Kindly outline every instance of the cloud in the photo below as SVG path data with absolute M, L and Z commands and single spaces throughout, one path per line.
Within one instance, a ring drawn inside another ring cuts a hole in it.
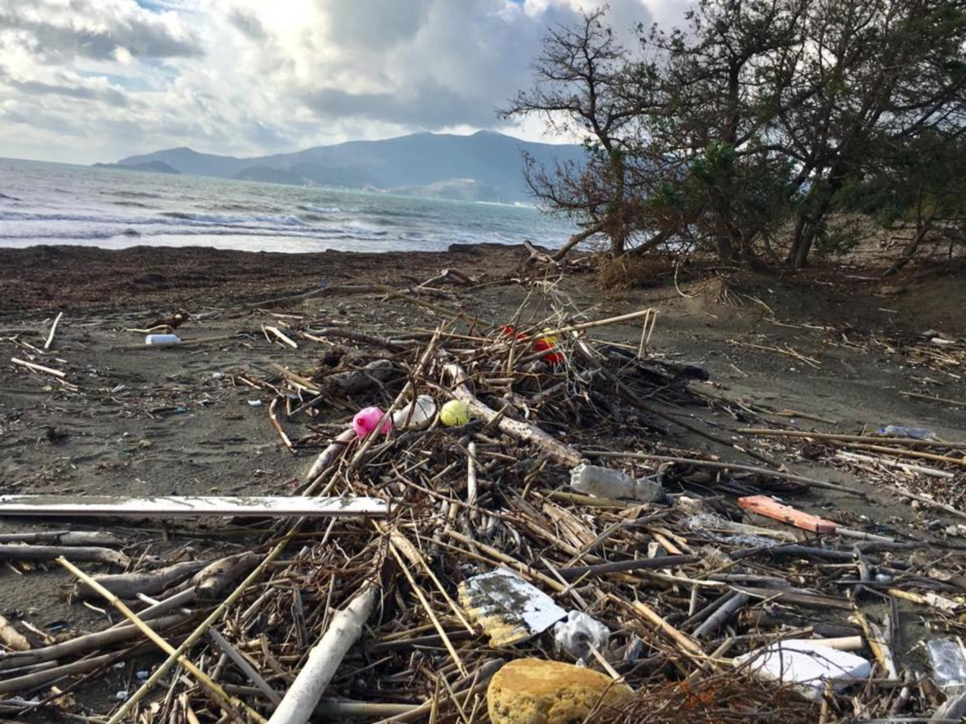
M 59 85 L 35 81 L 24 81 L 8 80 L 7 84 L 24 93 L 33 95 L 54 94 L 82 100 L 95 100 L 115 106 L 122 106 L 127 105 L 128 99 L 123 92 L 113 88 L 103 86 L 95 87 L 71 84 Z
M 44 62 L 57 62 L 79 56 L 102 60 L 116 59 L 118 52 L 126 53 L 135 58 L 200 57 L 204 52 L 197 38 L 186 28 L 174 11 L 155 13 L 130 0 L 72 0 L 65 2 L 55 0 L 0 0 L 0 26 L 6 35 L 17 32 Z
M 247 0 L 0 0 L 0 155 L 22 156 L 42 148 L 47 159 L 77 161 L 109 160 L 162 147 L 187 145 L 204 151 L 242 155 L 282 151 L 347 140 L 378 138 L 421 130 L 466 132 L 482 128 L 505 129 L 493 111 L 533 81 L 530 68 L 549 25 L 572 25 L 582 11 L 602 6 L 604 0 L 293 0 L 275 3 Z M 681 9 L 681 0 L 610 0 L 612 24 L 621 39 L 633 43 L 632 26 Z M 515 131 L 539 139 L 543 129 L 531 123 Z M 74 139 L 87 133 L 91 140 L 79 146 Z M 32 124 L 22 122 L 33 117 L 44 121 Z

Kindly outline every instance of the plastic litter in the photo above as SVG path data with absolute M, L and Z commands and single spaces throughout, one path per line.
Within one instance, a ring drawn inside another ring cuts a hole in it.
M 778 540 L 772 537 L 767 537 L 763 534 L 774 535 L 774 531 L 728 520 L 715 513 L 708 512 L 695 514 L 688 522 L 689 527 L 693 530 L 699 531 L 713 540 L 764 548 L 778 545 Z
M 881 436 L 913 439 L 922 440 L 936 440 L 937 438 L 933 431 L 926 428 L 918 427 L 909 427 L 891 424 L 879 429 L 876 434 Z
M 420 430 L 429 426 L 435 418 L 437 409 L 435 401 L 429 395 L 420 395 L 412 402 L 393 414 L 392 419 L 393 426 L 401 429 L 412 430 Z
M 653 502 L 663 498 L 663 489 L 659 479 L 649 478 L 636 479 L 624 472 L 593 465 L 582 464 L 572 468 L 570 486 L 580 492 L 598 497 L 617 499 L 623 498 L 649 502 Z
M 182 341 L 176 334 L 148 334 L 145 338 L 145 345 L 155 345 L 153 346 L 178 344 Z
M 557 622 L 554 627 L 554 636 L 557 647 L 569 653 L 576 658 L 582 661 L 591 656 L 591 648 L 600 651 L 606 647 L 609 641 L 610 631 L 606 626 L 590 616 L 578 611 L 569 611 L 566 620 Z
M 378 407 L 373 406 L 364 408 L 355 414 L 352 423 L 353 429 L 358 437 L 363 438 L 372 433 L 376 428 L 383 417 L 385 413 Z M 386 419 L 382 426 L 381 431 L 382 434 L 388 434 L 392 427 L 392 419 Z
M 954 694 L 966 690 L 966 651 L 961 640 L 957 638 L 934 639 L 927 642 L 926 646 L 933 672 L 933 680 L 935 684 L 948 694 Z
M 470 418 L 468 405 L 460 400 L 451 400 L 444 404 L 440 413 L 440 420 L 443 425 L 447 427 L 456 427 L 464 425 L 468 423 Z
M 459 601 L 471 618 L 477 620 L 490 638 L 490 646 L 496 648 L 524 641 L 545 631 L 568 614 L 546 594 L 507 569 L 498 569 L 468 579 L 459 585 Z
M 836 690 L 842 689 L 860 679 L 868 677 L 871 672 L 871 665 L 866 659 L 851 653 L 830 648 L 816 641 L 792 639 L 780 642 L 735 658 L 736 666 L 749 665 L 749 671 L 763 678 L 795 686 L 803 695 L 812 700 L 821 700 L 827 681 Z

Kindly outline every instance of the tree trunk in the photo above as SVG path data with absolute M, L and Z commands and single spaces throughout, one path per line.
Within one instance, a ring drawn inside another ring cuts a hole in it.
M 604 230 L 604 223 L 600 222 L 572 236 L 552 257 L 553 261 L 561 261 L 570 250 L 595 234 Z

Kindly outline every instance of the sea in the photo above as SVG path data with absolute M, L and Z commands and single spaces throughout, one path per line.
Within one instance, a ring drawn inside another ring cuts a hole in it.
M 558 247 L 573 231 L 568 223 L 531 206 L 427 199 L 366 191 L 326 189 L 5 159 L 0 159 L 0 247 L 66 244 L 118 249 L 136 246 L 201 246 L 233 250 L 299 253 L 329 250 L 376 252 L 401 251 L 443 251 L 453 244 L 491 243 L 520 244 L 525 239 L 549 248 Z

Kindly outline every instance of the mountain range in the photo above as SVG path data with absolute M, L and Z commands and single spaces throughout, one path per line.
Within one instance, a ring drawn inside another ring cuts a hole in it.
M 186 147 L 168 149 L 122 159 L 115 165 L 122 168 L 154 169 L 185 174 L 287 184 L 375 190 L 402 194 L 478 201 L 511 202 L 529 200 L 530 192 L 523 175 L 523 154 L 527 153 L 539 162 L 550 166 L 558 162 L 583 164 L 584 150 L 580 145 L 550 144 L 529 142 L 491 131 L 480 131 L 469 136 L 423 133 L 376 141 L 356 141 L 307 149 L 298 152 L 246 158 L 201 153 Z

